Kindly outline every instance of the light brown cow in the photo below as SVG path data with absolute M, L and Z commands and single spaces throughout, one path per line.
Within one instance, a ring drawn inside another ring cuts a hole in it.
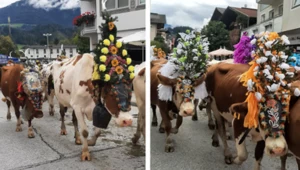
M 5 101 L 8 107 L 7 118 L 9 120 L 11 119 L 10 106 L 12 102 L 14 108 L 17 121 L 16 131 L 18 132 L 22 131 L 21 124 L 20 109 L 19 111 L 20 106 L 22 107 L 25 115 L 28 120 L 28 137 L 31 138 L 35 137 L 31 122 L 35 118 L 39 118 L 43 117 L 42 106 L 42 96 L 41 92 L 35 93 L 38 87 L 41 91 L 41 83 L 38 78 L 28 74 L 22 65 L 16 64 L 12 64 L 14 65 L 6 66 L 2 67 L 1 72 L 1 90 L 5 98 L 3 101 Z M 28 79 L 26 87 L 29 87 L 25 90 L 20 90 L 24 88 L 24 83 L 22 86 L 21 81 L 23 79 Z
M 133 138 L 132 139 L 133 144 L 136 144 L 140 137 L 142 132 L 144 138 L 144 142 L 146 140 L 145 131 L 145 80 L 145 63 L 143 63 L 140 65 L 135 67 L 136 74 L 134 79 L 133 82 L 133 86 L 136 99 L 136 103 L 139 111 L 138 116 L 137 130 Z
M 250 68 L 248 65 L 240 64 L 234 64 L 220 63 L 209 68 L 207 73 L 206 82 L 206 87 L 212 101 L 211 105 L 217 122 L 217 128 L 213 136 L 213 145 L 219 143 L 218 138 L 218 132 L 223 142 L 225 158 L 225 163 L 231 163 L 231 158 L 232 156 L 227 144 L 224 124 L 224 120 L 232 121 L 237 151 L 237 156 L 234 160 L 235 164 L 240 164 L 247 159 L 247 152 L 244 139 L 248 132 L 252 136 L 252 140 L 257 142 L 255 153 L 256 162 L 255 169 L 260 169 L 260 164 L 263 154 L 263 148 L 267 154 L 271 156 L 283 156 L 287 153 L 288 145 L 283 136 L 275 139 L 271 137 L 267 137 L 264 135 L 264 131 L 259 128 L 249 130 L 243 127 L 244 118 L 247 112 L 247 105 L 245 104 L 247 88 L 243 86 L 239 81 L 239 76 Z M 239 120 L 233 117 L 233 112 L 237 112 L 241 115 Z M 286 135 L 290 134 L 288 127 Z M 292 85 L 299 87 L 293 82 Z M 296 111 L 292 109 L 291 114 Z M 292 107 L 296 107 L 296 105 L 290 105 Z M 295 141 L 298 139 L 292 137 Z M 297 133 L 293 133 L 294 136 Z
M 173 141 L 171 133 L 177 134 L 178 130 L 182 123 L 182 117 L 191 116 L 194 114 L 194 107 L 193 100 L 184 101 L 184 97 L 182 95 L 178 86 L 176 86 L 178 80 L 176 78 L 172 79 L 161 75 L 159 71 L 163 64 L 167 63 L 167 60 L 163 59 L 158 60 L 151 61 L 151 104 L 158 105 L 162 118 L 162 122 L 160 126 L 161 129 L 163 124 L 166 132 L 167 137 L 165 147 L 165 152 L 174 152 L 174 146 Z M 172 87 L 173 94 L 172 97 L 172 101 L 163 101 L 158 98 L 158 92 L 157 87 L 158 89 L 159 84 Z M 179 113 L 177 119 L 175 128 L 171 128 L 171 118 L 169 114 L 170 110 L 171 111 Z M 201 77 L 194 81 L 193 86 L 195 87 L 199 85 L 203 82 L 205 76 L 201 76 Z

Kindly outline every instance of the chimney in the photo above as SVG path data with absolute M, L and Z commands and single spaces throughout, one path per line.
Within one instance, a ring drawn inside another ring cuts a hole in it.
M 244 7 L 247 8 L 247 4 L 245 4 Z

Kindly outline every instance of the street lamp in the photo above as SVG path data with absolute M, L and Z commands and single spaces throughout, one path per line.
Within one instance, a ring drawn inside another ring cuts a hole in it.
M 42 35 L 47 37 L 47 48 L 49 49 L 49 53 L 50 53 L 49 44 L 49 38 L 48 37 L 53 35 L 49 33 L 46 33 Z M 51 58 L 51 53 L 50 56 L 49 58 Z

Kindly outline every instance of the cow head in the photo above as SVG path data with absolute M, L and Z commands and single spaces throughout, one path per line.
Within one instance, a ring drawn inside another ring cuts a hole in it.
M 116 121 L 117 125 L 122 126 L 120 127 L 131 126 L 132 124 L 133 118 L 131 112 L 130 114 L 131 106 L 132 86 L 132 82 L 126 81 L 124 78 L 113 85 L 111 84 L 107 84 L 102 87 L 102 92 L 101 92 L 103 100 L 103 102 L 106 108 L 112 116 L 116 118 Z
M 184 117 L 189 116 L 193 116 L 195 112 L 194 107 L 193 101 L 194 97 L 194 92 L 195 92 L 194 88 L 199 85 L 204 81 L 205 77 L 204 75 L 199 78 L 195 80 L 192 80 L 192 79 L 188 77 L 184 77 L 174 78 L 174 79 L 166 77 L 158 73 L 157 77 L 161 85 L 170 86 L 173 88 L 172 100 L 176 106 L 179 111 L 179 115 Z
M 286 154 L 288 150 L 288 147 L 286 141 L 284 137 L 284 125 L 285 121 L 282 121 L 286 119 L 281 102 L 278 101 L 274 99 L 268 99 L 266 108 L 263 111 L 261 108 L 260 112 L 259 110 L 260 116 L 257 115 L 259 125 L 258 125 L 261 137 L 265 140 L 265 153 L 269 155 L 270 156 L 281 156 Z M 249 103 L 245 102 L 243 103 L 239 103 L 233 104 L 230 108 L 231 112 L 240 114 L 239 118 L 243 120 L 245 120 L 248 112 L 248 104 Z M 265 112 L 264 114 L 261 112 Z
M 26 110 L 30 112 L 31 112 L 32 116 L 36 118 L 40 118 L 43 117 L 42 106 L 43 101 L 42 98 L 42 89 L 41 79 L 38 73 L 34 72 L 27 72 L 22 71 L 21 74 L 21 82 L 19 82 L 18 87 L 18 91 L 17 96 L 21 102 L 24 107 L 25 105 Z

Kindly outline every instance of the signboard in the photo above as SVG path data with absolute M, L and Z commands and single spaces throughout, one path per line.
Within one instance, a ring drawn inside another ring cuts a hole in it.
M 7 64 L 8 60 L 11 60 L 15 63 L 19 63 L 20 59 L 19 61 L 19 58 L 11 57 L 9 57 L 5 55 L 0 54 L 0 63 L 1 65 L 6 64 Z

